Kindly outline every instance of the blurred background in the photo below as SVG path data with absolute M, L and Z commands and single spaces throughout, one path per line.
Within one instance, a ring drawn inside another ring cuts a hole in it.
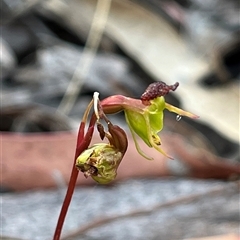
M 68 182 L 75 149 L 77 128 L 87 105 L 92 100 L 93 92 L 98 91 L 101 99 L 111 95 L 120 94 L 138 99 L 149 84 L 155 81 L 163 81 L 168 84 L 181 83 L 176 91 L 166 96 L 167 102 L 198 115 L 199 119 L 195 121 L 183 118 L 178 122 L 175 114 L 166 112 L 162 137 L 164 150 L 174 157 L 173 161 L 165 158 L 152 149 L 144 148 L 150 156 L 154 156 L 155 161 L 148 161 L 139 156 L 129 135 L 129 151 L 119 168 L 117 181 L 110 186 L 100 186 L 80 176 L 64 230 L 65 239 L 110 239 L 156 240 L 161 239 L 191 239 L 221 235 L 215 239 L 236 239 L 239 232 L 239 180 L 240 169 L 239 134 L 240 24 L 239 13 L 240 5 L 238 0 L 211 0 L 207 1 L 193 0 L 56 0 L 3 0 L 1 4 L 1 134 L 1 196 L 3 203 L 1 232 L 8 239 L 51 239 Z M 119 125 L 128 131 L 123 114 L 118 114 L 110 117 L 113 123 Z M 115 218 L 97 227 L 94 223 L 97 219 Z M 89 224 L 93 224 L 88 230 L 84 231 L 80 228 Z M 97 134 L 92 141 L 99 141 Z M 180 198 L 187 197 L 187 204 Z M 132 217 L 132 211 L 140 212 Z

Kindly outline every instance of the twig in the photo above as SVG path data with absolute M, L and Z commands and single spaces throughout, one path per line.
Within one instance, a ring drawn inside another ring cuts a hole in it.
M 89 33 L 81 58 L 66 91 L 60 104 L 58 108 L 59 111 L 68 114 L 73 106 L 76 100 L 82 85 L 88 73 L 92 63 L 95 56 L 101 40 L 107 20 L 111 4 L 111 0 L 98 0 L 96 8 L 93 19 Z
M 240 186 L 240 181 L 238 181 L 228 184 L 227 185 L 227 186 L 216 187 L 204 193 L 198 193 L 189 195 L 184 197 L 180 197 L 176 199 L 168 201 L 168 202 L 158 204 L 154 206 L 150 209 L 141 209 L 132 211 L 125 214 L 121 214 L 107 217 L 104 218 L 102 217 L 74 231 L 62 238 L 60 239 L 63 240 L 68 240 L 78 236 L 85 233 L 90 230 L 101 226 L 110 222 L 116 221 L 121 219 L 126 218 L 134 217 L 142 215 L 148 215 L 160 210 L 161 209 L 169 207 L 173 207 L 179 204 L 184 204 L 189 203 L 193 201 L 195 201 L 203 197 L 213 197 L 218 195 L 226 191 L 233 190 L 237 189 L 238 191 Z

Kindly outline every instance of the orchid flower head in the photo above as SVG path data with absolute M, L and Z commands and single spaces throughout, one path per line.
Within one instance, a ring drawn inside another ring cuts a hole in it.
M 123 129 L 116 125 L 113 125 L 107 117 L 106 114 L 113 114 L 122 111 L 125 113 L 125 118 L 134 140 L 136 148 L 140 155 L 152 161 L 152 158 L 146 155 L 140 148 L 136 136 L 142 139 L 146 145 L 157 150 L 165 156 L 172 159 L 161 147 L 162 143 L 158 133 L 163 129 L 164 111 L 166 109 L 179 115 L 180 116 L 186 116 L 192 118 L 198 118 L 198 116 L 166 103 L 164 96 L 170 92 L 168 91 L 175 91 L 179 84 L 168 85 L 162 82 L 151 83 L 139 100 L 121 95 L 114 95 L 104 99 L 100 102 L 98 93 L 94 93 L 93 100 L 87 109 L 83 119 L 86 119 L 93 105 L 94 111 L 94 115 L 101 140 L 102 140 L 106 137 L 108 139 L 108 143 L 98 143 L 93 145 L 81 153 L 76 160 L 76 167 L 84 173 L 85 177 L 91 176 L 96 181 L 103 184 L 107 184 L 115 179 L 117 175 L 117 169 L 123 158 L 128 146 L 127 136 Z M 108 127 L 108 131 L 105 132 L 104 127 L 101 123 L 101 119 L 105 121 Z
M 155 82 L 149 85 L 149 86 L 142 95 L 140 99 L 135 99 L 119 95 L 112 96 L 108 98 L 103 100 L 101 104 L 105 113 L 114 113 L 123 110 L 125 114 L 126 121 L 132 134 L 135 144 L 136 148 L 140 155 L 152 161 L 152 158 L 148 156 L 141 150 L 137 141 L 136 136 L 137 135 L 150 147 L 152 147 L 167 157 L 173 158 L 165 152 L 160 146 L 161 144 L 161 140 L 159 136 L 159 132 L 163 129 L 164 111 L 166 109 L 177 114 L 181 116 L 186 116 L 192 118 L 198 118 L 198 116 L 173 106 L 165 102 L 164 96 L 170 92 L 168 91 L 175 91 L 179 85 L 179 82 L 172 85 L 168 85 L 163 82 Z

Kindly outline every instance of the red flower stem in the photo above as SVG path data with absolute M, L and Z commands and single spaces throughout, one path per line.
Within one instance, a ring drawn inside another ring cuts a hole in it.
M 70 178 L 67 191 L 62 205 L 61 212 L 60 212 L 57 224 L 54 235 L 53 240 L 59 240 L 61 235 L 62 229 L 68 209 L 72 198 L 76 183 L 78 175 L 78 171 L 79 172 L 75 166 L 76 160 L 79 155 L 86 149 L 87 149 L 91 141 L 94 129 L 94 125 L 96 121 L 96 119 L 95 115 L 93 115 L 89 124 L 89 127 L 87 133 L 84 138 L 84 133 L 85 123 L 81 122 L 79 129 L 77 140 L 77 143 L 75 155 Z

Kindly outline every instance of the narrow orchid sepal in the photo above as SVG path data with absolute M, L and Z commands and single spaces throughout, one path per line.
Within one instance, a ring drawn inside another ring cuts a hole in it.
M 199 117 L 199 116 L 189 112 L 183 110 L 167 103 L 165 103 L 165 106 L 168 111 L 173 112 L 181 116 L 185 116 L 193 119 L 198 119 Z

